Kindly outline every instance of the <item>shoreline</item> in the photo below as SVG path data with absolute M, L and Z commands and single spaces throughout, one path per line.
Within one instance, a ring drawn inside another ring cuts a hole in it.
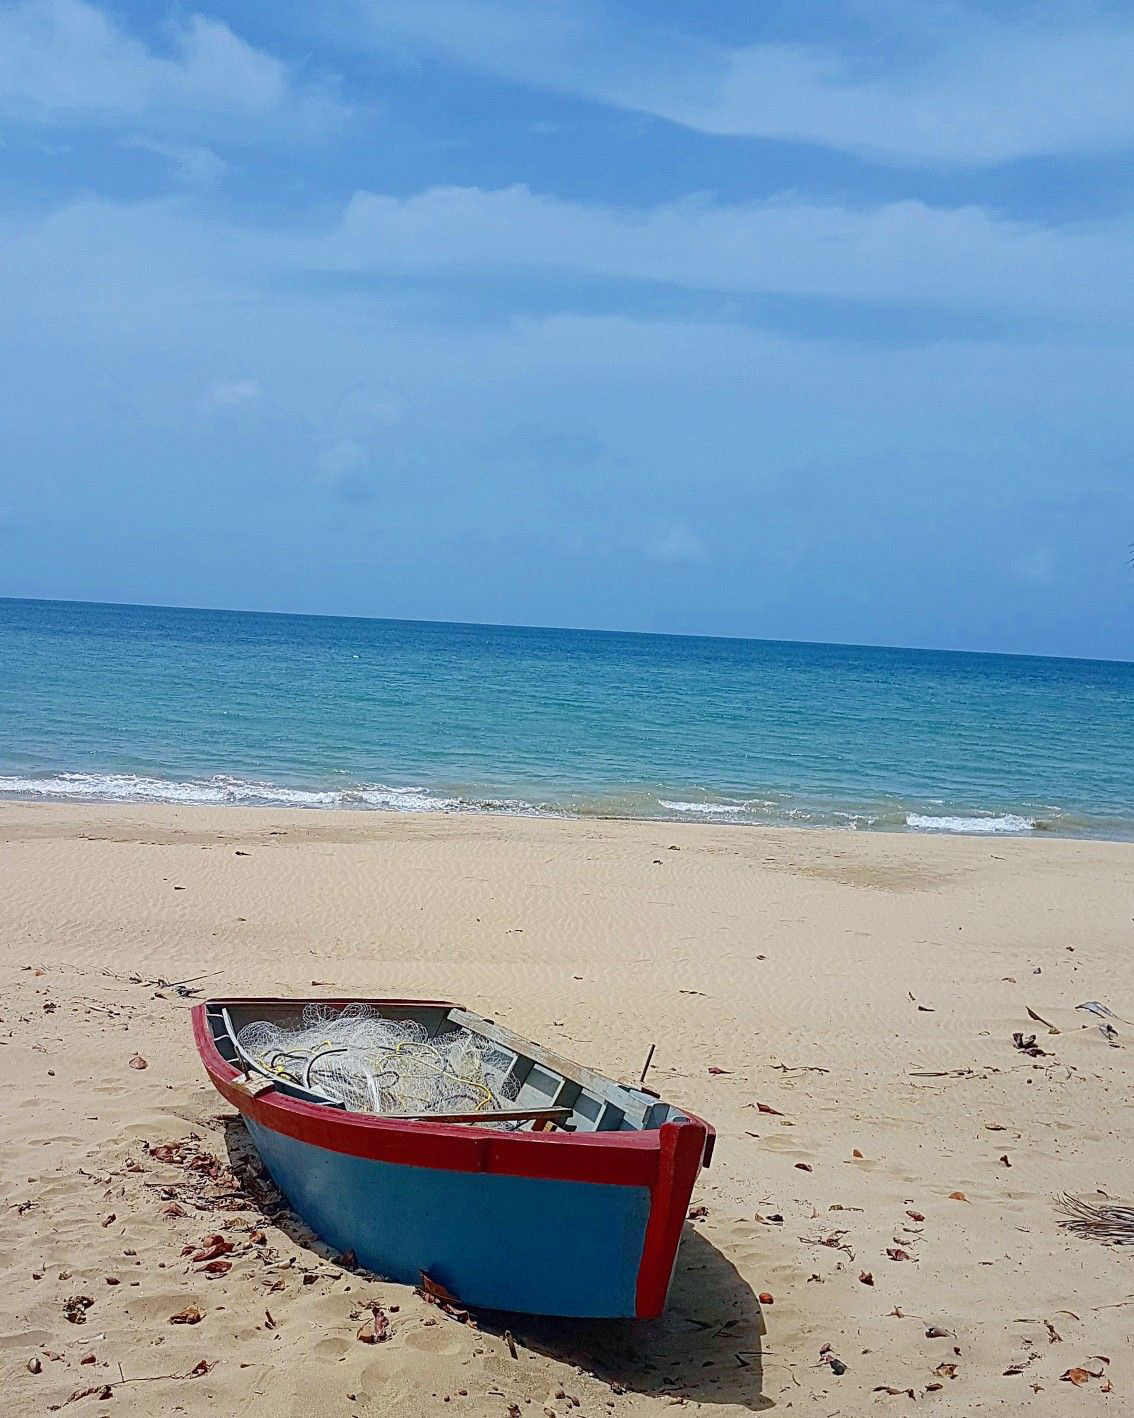
M 676 1399 L 735 1417 L 773 1406 L 855 1415 L 877 1412 L 880 1385 L 913 1392 L 952 1418 L 986 1409 L 1022 1415 L 1071 1387 L 1059 1379 L 1073 1365 L 1104 1374 L 1120 1405 L 1134 1383 L 1134 1355 L 1128 1343 L 1129 1254 L 1066 1232 L 1052 1199 L 1059 1194 L 1126 1196 L 1134 1166 L 1134 1000 L 1129 971 L 1134 844 L 1044 837 L 1001 839 L 766 827 L 742 833 L 709 824 L 281 809 L 0 802 L 0 964 L 6 1104 L 0 1119 L 0 1181 L 10 1202 L 0 1301 L 3 1373 L 18 1411 L 42 1411 L 92 1383 L 145 1378 L 113 1393 L 125 1413 L 244 1412 L 269 1391 L 277 1418 L 387 1411 L 499 1418 L 509 1410 L 662 1418 Z M 476 1330 L 448 1319 L 406 1287 L 354 1274 L 279 1211 L 198 1209 L 200 1178 L 151 1151 L 187 1139 L 222 1170 L 246 1165 L 246 1136 L 206 1081 L 190 1040 L 187 999 L 160 983 L 197 977 L 204 993 L 452 998 L 612 1077 L 637 1077 L 653 1044 L 652 1086 L 716 1126 L 717 1154 L 697 1186 L 666 1316 L 628 1341 L 621 1328 L 481 1316 Z M 181 1257 L 213 1232 L 232 1239 L 231 1270 L 209 1279 Z M 390 1340 L 371 1346 L 355 1339 L 373 1301 L 390 1317 Z M 1118 1047 L 1109 1046 L 1085 1000 L 1113 1009 Z M 71 1296 L 93 1300 L 82 1328 L 63 1315 Z M 168 1324 L 188 1304 L 204 1313 L 194 1327 Z M 825 1345 L 847 1366 L 840 1376 L 821 1360 Z M 1039 1057 L 1012 1044 L 1035 1034 Z
M 941 861 L 955 850 L 960 861 L 970 849 L 977 861 L 998 851 L 1093 848 L 1128 856 L 1134 873 L 1134 839 L 1062 834 L 1048 830 L 1002 834 L 890 828 L 858 828 L 827 824 L 774 823 L 548 812 L 313 806 L 298 804 L 215 804 L 53 799 L 0 798 L 0 842 L 7 830 L 53 826 L 62 834 L 88 822 L 114 830 L 131 823 L 165 825 L 173 838 L 192 830 L 227 840 L 236 831 L 341 843 L 389 840 L 403 825 L 408 837 L 440 828 L 447 839 L 456 840 L 463 833 L 514 825 L 518 839 L 542 828 L 567 834 L 602 830 L 667 843 L 671 835 L 688 836 L 689 846 L 733 846 L 745 839 L 826 844 L 833 847 L 877 843 L 876 854 L 864 845 L 864 855 Z
M 465 797 L 462 790 L 379 784 L 363 788 L 303 788 L 218 777 L 209 783 L 183 783 L 176 780 L 146 780 L 154 789 L 136 793 L 69 792 L 53 783 L 45 792 L 0 789 L 0 805 L 186 808 L 221 810 L 340 812 L 356 815 L 389 814 L 394 816 L 491 817 L 504 819 L 687 825 L 714 828 L 757 828 L 775 831 L 830 831 L 876 835 L 978 838 L 1000 841 L 1037 839 L 1134 843 L 1134 820 L 1108 831 L 1097 816 L 1089 826 L 1081 814 L 1076 823 L 1060 819 L 1062 809 L 951 810 L 944 804 L 917 804 L 937 808 L 933 813 L 895 804 L 885 809 L 802 808 L 784 809 L 786 819 L 759 815 L 742 804 L 684 801 L 679 808 L 667 799 L 660 802 L 667 812 L 606 811 L 501 797 Z M 240 792 L 250 801 L 204 797 L 204 793 Z M 114 779 L 121 775 L 55 775 Z M 183 788 L 200 796 L 178 796 Z

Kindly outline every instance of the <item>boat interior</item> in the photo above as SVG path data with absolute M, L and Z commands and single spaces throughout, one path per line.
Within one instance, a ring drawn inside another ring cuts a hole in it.
M 656 1129 L 666 1122 L 683 1121 L 688 1117 L 643 1086 L 619 1083 L 527 1040 L 495 1022 L 455 1005 L 361 1000 L 379 1018 L 419 1023 L 430 1039 L 461 1028 L 487 1040 L 507 1054 L 508 1107 L 487 1112 L 456 1114 L 382 1114 L 411 1120 L 453 1123 L 530 1125 L 532 1129 L 574 1132 L 639 1131 Z M 245 1024 L 266 1020 L 285 1028 L 297 1026 L 308 1003 L 327 1007 L 328 1001 L 234 999 L 209 1001 L 205 1012 L 213 1043 L 222 1057 L 243 1074 L 249 1092 L 259 1092 L 271 1088 L 302 1101 L 340 1108 L 344 1105 L 302 1084 L 267 1073 L 241 1050 L 237 1037 Z M 332 1002 L 330 1008 L 347 1008 L 347 1002 Z

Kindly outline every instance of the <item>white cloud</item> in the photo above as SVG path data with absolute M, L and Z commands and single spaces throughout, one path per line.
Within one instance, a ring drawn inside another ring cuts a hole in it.
M 348 269 L 541 269 L 567 275 L 615 277 L 736 293 L 779 293 L 918 305 L 1101 313 L 1129 307 L 1132 291 L 1128 260 L 1129 223 L 1065 230 L 999 219 L 978 207 L 942 208 L 911 200 L 858 209 L 818 204 L 790 196 L 767 202 L 729 206 L 698 197 L 641 210 L 579 203 L 533 193 L 522 185 L 493 191 L 455 187 L 435 188 L 408 198 L 360 192 L 348 204 L 340 230 L 312 259 Z
M 998 322 L 1024 321 L 1032 339 L 1090 327 L 1094 342 L 1122 344 L 1134 301 L 1134 279 L 1127 259 L 1131 222 L 1049 228 L 1000 220 L 978 208 L 945 209 L 910 201 L 862 209 L 822 206 L 793 199 L 739 206 L 692 201 L 639 210 L 574 203 L 516 187 L 495 191 L 441 187 L 407 198 L 358 193 L 337 220 L 319 229 L 266 230 L 223 219 L 192 195 L 137 204 L 81 199 L 38 219 L 8 219 L 0 228 L 8 276 L 0 323 L 74 339 L 82 325 L 127 349 L 142 349 L 159 309 L 168 306 L 171 328 L 208 331 L 220 300 L 246 312 L 280 307 L 273 291 L 320 287 L 327 307 L 341 305 L 363 329 L 378 307 L 396 324 L 408 296 L 395 277 L 493 271 L 521 305 L 536 272 L 573 282 L 561 296 L 563 309 L 586 310 L 588 278 L 654 282 L 677 289 L 718 292 L 717 310 L 730 293 L 747 299 L 732 319 L 749 323 L 761 313 L 754 297 L 776 294 L 840 302 L 843 337 L 871 339 L 871 325 L 855 316 L 855 301 L 910 311 L 913 325 L 928 311 L 986 312 Z M 319 424 L 322 440 L 361 439 L 402 424 L 412 403 L 394 360 L 388 372 L 360 368 L 341 384 L 337 407 Z M 269 380 L 272 372 L 257 352 L 238 344 L 225 354 Z M 382 277 L 374 282 L 326 283 L 326 272 Z
M 298 85 L 282 61 L 250 45 L 222 22 L 193 13 L 172 31 L 169 55 L 155 52 L 87 0 L 24 0 L 0 12 L 0 106 L 8 115 L 32 121 L 61 122 L 85 118 L 105 121 L 178 119 L 206 129 L 216 119 L 262 119 L 288 111 L 309 121 L 325 115 L 333 103 L 323 91 Z
M 5 317 L 41 328 L 57 320 L 64 331 L 85 318 L 130 344 L 141 341 L 154 301 L 178 297 L 177 321 L 207 328 L 211 312 L 190 295 L 203 276 L 230 289 L 241 303 L 269 301 L 269 288 L 280 281 L 297 293 L 308 276 L 321 285 L 326 272 L 381 276 L 366 296 L 393 309 L 406 299 L 389 277 L 496 271 L 521 303 L 534 273 L 575 283 L 560 298 L 566 309 L 586 309 L 587 294 L 578 281 L 618 279 L 749 298 L 775 294 L 837 301 L 848 307 L 840 323 L 847 335 L 869 337 L 870 325 L 857 326 L 854 302 L 913 311 L 987 312 L 999 320 L 1043 321 L 1044 328 L 1092 325 L 1095 339 L 1120 340 L 1134 304 L 1134 279 L 1128 259 L 1131 220 L 1056 228 L 1002 220 L 977 207 L 942 208 L 911 201 L 859 209 L 825 206 L 790 197 L 766 203 L 729 206 L 696 199 L 639 210 L 586 204 L 537 195 L 521 186 L 504 189 L 435 188 L 408 198 L 361 192 L 323 229 L 266 230 L 222 219 L 191 195 L 137 204 L 81 199 L 38 219 L 9 220 L 0 231 L 12 280 Z M 360 371 L 342 390 L 340 410 L 324 429 L 328 441 L 398 424 L 407 410 L 404 384 Z M 326 295 L 365 316 L 336 281 Z M 761 308 L 750 300 L 734 318 L 750 322 Z M 67 276 L 41 279 L 48 267 Z
M 708 133 L 794 140 L 868 154 L 898 163 L 990 164 L 1031 154 L 1121 150 L 1134 141 L 1134 25 L 1085 5 L 1077 25 L 1074 7 L 1061 7 L 1055 15 L 1038 10 L 1001 23 L 964 4 L 838 7 L 836 30 L 856 37 L 846 49 L 780 40 L 726 46 L 665 27 L 632 23 L 625 9 L 588 0 L 547 0 L 539 6 L 516 6 L 508 0 L 342 0 L 359 39 L 381 49 L 433 51 L 462 67 L 656 116 Z M 898 56 L 883 63 L 880 52 Z
M 661 88 L 642 91 L 638 103 L 648 111 L 709 133 L 789 139 L 858 151 L 896 161 L 991 164 L 1032 154 L 1123 150 L 1134 138 L 1134 30 L 1028 33 L 1024 26 L 1001 29 L 977 24 L 943 44 L 929 59 L 879 76 L 873 64 L 854 61 L 834 51 L 813 46 L 756 45 L 729 53 L 720 73 L 690 94 L 669 95 Z

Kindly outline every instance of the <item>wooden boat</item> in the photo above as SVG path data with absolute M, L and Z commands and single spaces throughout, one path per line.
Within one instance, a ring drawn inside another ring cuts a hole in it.
M 355 1255 L 365 1268 L 400 1282 L 418 1283 L 422 1271 L 468 1305 L 550 1315 L 605 1317 L 654 1317 L 663 1310 L 694 1182 L 711 1155 L 715 1133 L 709 1125 L 639 1087 L 623 1085 L 557 1055 L 457 1005 L 445 1002 L 393 999 L 360 1001 L 382 1018 L 418 1021 L 432 1037 L 461 1026 L 509 1052 L 518 1089 L 506 1117 L 529 1120 L 532 1130 L 502 1131 L 482 1124 L 506 1119 L 505 1113 L 392 1116 L 349 1111 L 300 1085 L 257 1072 L 236 1042 L 243 1024 L 259 1019 L 293 1027 L 308 1003 L 342 1009 L 352 1001 L 233 998 L 207 1001 L 192 1011 L 196 1046 L 214 1086 L 242 1115 L 266 1168 L 296 1213 L 327 1243 Z

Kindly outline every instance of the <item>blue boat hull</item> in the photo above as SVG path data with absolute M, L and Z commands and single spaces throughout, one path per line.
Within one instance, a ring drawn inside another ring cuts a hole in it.
M 329 1245 L 353 1251 L 362 1267 L 397 1281 L 416 1284 L 423 1271 L 470 1305 L 531 1313 L 610 1318 L 636 1314 L 636 1288 L 650 1209 L 650 1188 L 440 1169 L 378 1161 L 337 1152 L 294 1139 L 247 1119 L 250 1132 L 268 1171 L 296 1213 Z

